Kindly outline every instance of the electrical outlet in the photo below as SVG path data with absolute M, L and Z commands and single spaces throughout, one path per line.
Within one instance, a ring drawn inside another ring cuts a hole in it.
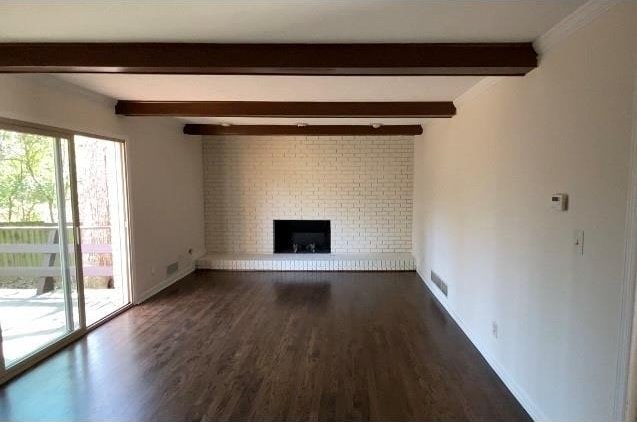
M 492 333 L 493 335 L 497 340 L 498 336 L 498 325 L 496 321 L 493 321 L 492 324 Z

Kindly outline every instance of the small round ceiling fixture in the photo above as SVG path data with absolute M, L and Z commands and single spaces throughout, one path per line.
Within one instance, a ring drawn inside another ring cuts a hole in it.
M 382 125 L 381 123 L 372 123 L 371 126 L 375 129 L 377 129 L 383 126 Z
M 226 122 L 222 122 L 221 125 L 223 127 L 230 127 L 231 125 L 230 123 Z
M 308 125 L 307 123 L 303 122 L 299 122 L 295 125 L 297 125 L 297 127 L 307 127 Z

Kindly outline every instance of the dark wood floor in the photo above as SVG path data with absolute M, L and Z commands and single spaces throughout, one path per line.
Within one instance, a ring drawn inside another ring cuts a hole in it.
M 531 420 L 450 317 L 442 310 L 415 273 L 330 273 L 224 272 L 203 271 L 195 273 L 143 305 L 131 309 L 0 389 L 0 420 L 123 420 L 138 421 L 278 420 L 468 420 L 472 421 Z

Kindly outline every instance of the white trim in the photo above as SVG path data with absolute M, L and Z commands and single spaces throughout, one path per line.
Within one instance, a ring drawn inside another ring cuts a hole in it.
M 534 41 L 534 46 L 537 52 L 541 55 L 545 54 L 571 35 L 575 32 L 593 21 L 614 6 L 624 0 L 589 0 Z
M 428 279 L 421 273 L 421 269 L 418 267 L 416 271 L 423 283 L 450 315 L 457 324 L 483 357 L 513 395 L 534 421 L 546 421 L 550 419 L 542 412 L 540 408 L 531 398 L 526 392 L 507 372 L 494 356 L 489 353 L 487 348 L 477 341 L 478 337 L 473 334 L 469 328 L 459 316 L 451 307 L 444 296 L 432 285 L 427 281 Z
M 190 274 L 194 272 L 196 269 L 193 261 L 191 265 L 185 269 L 179 272 L 172 275 L 153 287 L 147 290 L 134 299 L 134 304 L 138 305 L 146 301 L 163 290 L 168 287 Z
M 626 233 L 624 257 L 624 263 L 621 299 L 619 337 L 620 342 L 618 351 L 616 388 L 614 396 L 614 416 L 616 420 L 635 419 L 636 405 L 634 385 L 637 381 L 637 363 L 634 359 L 637 355 L 637 345 L 633 341 L 637 334 L 634 330 L 635 306 L 635 285 L 637 278 L 637 71 L 634 79 L 633 96 L 633 124 L 630 159 L 629 191 L 627 200 Z

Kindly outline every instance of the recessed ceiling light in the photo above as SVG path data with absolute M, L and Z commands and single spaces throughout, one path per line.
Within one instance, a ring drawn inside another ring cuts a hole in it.
M 230 123 L 224 122 L 220 124 L 222 125 L 220 126 L 225 127 L 230 127 L 231 125 Z
M 377 129 L 381 127 L 383 125 L 380 123 L 372 123 L 371 126 L 375 129 Z
M 298 122 L 297 125 L 297 127 L 304 127 L 308 126 L 308 124 L 304 122 Z

